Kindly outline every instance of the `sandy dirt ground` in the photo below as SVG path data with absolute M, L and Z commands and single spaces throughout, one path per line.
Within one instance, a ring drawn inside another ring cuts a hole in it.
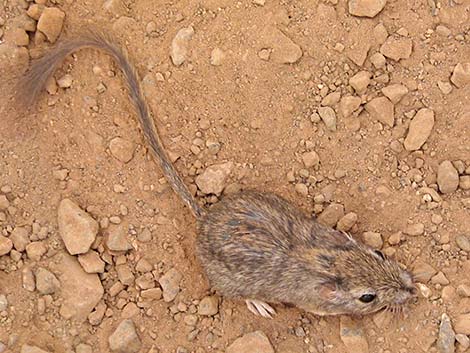
M 297 353 L 350 352 L 404 353 L 419 352 L 469 352 L 470 323 L 470 1 L 336 0 L 183 0 L 179 1 L 141 0 L 35 0 L 5 0 L 0 2 L 0 56 L 2 87 L 0 117 L 0 352 L 44 353 L 155 352 Z M 277 315 L 271 320 L 252 315 L 242 301 L 226 299 L 213 292 L 195 255 L 196 220 L 164 180 L 162 172 L 149 155 L 118 67 L 108 56 L 95 50 L 83 50 L 67 58 L 32 113 L 19 113 L 12 108 L 12 76 L 26 70 L 30 61 L 57 40 L 74 33 L 83 26 L 113 34 L 126 47 L 139 72 L 161 136 L 177 168 L 201 204 L 208 205 L 241 188 L 275 192 L 329 224 L 350 231 L 352 235 L 403 263 L 419 277 L 419 298 L 404 315 L 393 319 L 383 313 L 359 318 L 319 317 L 291 307 L 276 304 Z

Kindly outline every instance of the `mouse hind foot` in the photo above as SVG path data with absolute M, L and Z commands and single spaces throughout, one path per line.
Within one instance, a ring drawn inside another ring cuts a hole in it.
M 249 299 L 245 300 L 248 310 L 255 314 L 263 317 L 272 319 L 272 316 L 276 314 L 276 311 L 268 304 L 262 301 L 253 299 Z

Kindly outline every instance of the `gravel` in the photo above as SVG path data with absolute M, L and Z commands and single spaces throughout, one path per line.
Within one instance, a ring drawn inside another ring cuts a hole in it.
M 386 125 L 393 128 L 394 122 L 394 107 L 392 103 L 388 98 L 384 97 L 377 97 L 368 102 L 365 106 L 366 111 L 369 113 L 374 120 L 377 120 Z
M 227 180 L 233 168 L 233 162 L 227 162 L 225 163 L 217 164 L 210 166 L 204 170 L 204 172 L 197 176 L 195 180 L 196 184 L 201 191 L 205 194 L 211 194 L 220 195 L 224 189 L 226 185 Z
M 180 281 L 182 280 L 182 276 L 180 272 L 174 268 L 172 268 L 162 276 L 159 280 L 159 282 L 163 291 L 163 298 L 165 302 L 169 302 L 173 301 L 176 297 L 180 290 Z
M 55 293 L 60 287 L 60 283 L 56 276 L 48 270 L 44 268 L 40 267 L 35 271 L 36 287 L 41 295 L 51 294 Z
M 437 173 L 437 181 L 440 191 L 444 194 L 448 194 L 456 191 L 459 185 L 459 177 L 458 172 L 455 168 L 451 161 L 445 160 L 439 165 Z
M 458 63 L 454 68 L 450 81 L 458 88 L 462 88 L 464 87 L 470 83 L 470 63 Z

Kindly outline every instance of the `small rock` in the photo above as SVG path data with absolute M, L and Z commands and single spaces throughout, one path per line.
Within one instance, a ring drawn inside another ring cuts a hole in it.
M 321 104 L 323 106 L 333 106 L 337 104 L 340 101 L 341 97 L 341 92 L 337 91 L 336 91 L 329 94 L 322 99 Z
M 372 18 L 382 11 L 386 4 L 386 0 L 349 0 L 348 5 L 349 13 L 354 16 L 363 17 L 367 17 Z
M 55 293 L 60 287 L 60 283 L 56 276 L 48 270 L 44 268 L 40 267 L 36 270 L 35 276 L 36 280 L 36 288 L 42 295 L 51 294 Z
M 33 19 L 37 21 L 38 21 L 45 7 L 43 4 L 31 4 L 28 9 L 27 11 L 27 15 Z
M 370 56 L 370 61 L 374 66 L 377 69 L 381 69 L 385 68 L 386 64 L 386 58 L 380 53 L 374 53 L 374 54 Z
M 33 292 L 36 288 L 35 279 L 33 271 L 29 267 L 25 267 L 22 271 L 22 284 L 23 288 L 30 292 Z
M 466 235 L 461 234 L 456 237 L 456 243 L 459 248 L 464 251 L 469 252 L 470 252 L 470 237 Z
M 357 214 L 353 212 L 349 212 L 340 219 L 337 224 L 337 229 L 341 231 L 345 231 L 346 232 L 350 230 L 354 225 L 357 222 L 358 218 Z
M 334 111 L 331 107 L 318 107 L 318 112 L 325 125 L 329 131 L 336 131 L 336 115 Z
M 411 151 L 418 150 L 426 142 L 429 137 L 434 126 L 434 112 L 430 109 L 424 108 L 419 110 L 410 123 L 408 133 L 404 141 L 404 146 L 406 150 Z
M 10 205 L 10 203 L 6 196 L 4 195 L 0 195 L 0 210 L 7 210 Z
M 13 230 L 10 236 L 10 238 L 13 243 L 14 248 L 18 251 L 21 252 L 25 251 L 26 247 L 30 242 L 28 231 L 26 228 L 17 226 L 14 230 Z
M 93 353 L 93 350 L 91 346 L 83 343 L 79 343 L 75 348 L 75 353 Z
M 393 84 L 386 87 L 382 88 L 382 93 L 394 104 L 395 104 L 399 103 L 404 96 L 408 93 L 408 89 L 406 86 L 399 84 Z
M 107 12 L 117 17 L 125 15 L 127 11 L 126 7 L 122 0 L 106 0 L 103 5 L 103 9 Z
M 237 339 L 227 348 L 226 353 L 273 353 L 275 352 L 267 336 L 261 331 L 257 331 L 250 333 L 246 334 L 241 337 Z
M 217 314 L 218 312 L 218 304 L 219 306 L 218 298 L 214 296 L 207 296 L 200 301 L 198 308 L 198 313 L 199 315 L 208 316 L 213 316 Z
M 69 74 L 65 74 L 65 75 L 58 79 L 57 81 L 57 85 L 61 88 L 70 88 L 72 85 L 73 81 L 73 77 Z
M 161 286 L 163 291 L 163 297 L 165 302 L 169 302 L 173 301 L 180 290 L 180 283 L 182 276 L 180 272 L 174 268 L 172 268 L 162 276 L 159 280 Z
M 380 51 L 384 56 L 389 58 L 395 61 L 398 61 L 402 59 L 407 59 L 411 56 L 412 50 L 412 39 L 400 36 L 389 36 L 387 40 L 381 45 Z
M 460 189 L 465 190 L 470 190 L 470 175 L 464 175 L 466 176 L 461 176 L 459 179 L 459 185 Z
M 470 83 L 470 63 L 458 63 L 455 67 L 452 74 L 451 79 L 451 81 L 456 87 L 461 88 L 465 86 Z
M 134 275 L 130 269 L 126 264 L 124 264 L 116 266 L 116 271 L 119 279 L 122 284 L 125 285 L 129 286 L 133 284 L 135 280 L 135 276 Z
M 446 277 L 443 272 L 439 271 L 436 275 L 431 278 L 431 282 L 434 284 L 447 285 L 450 283 L 449 281 Z
M 388 98 L 384 97 L 378 97 L 373 99 L 365 105 L 366 111 L 370 114 L 372 118 L 381 122 L 389 126 L 389 127 L 393 127 L 394 123 L 394 106 Z
M 415 223 L 407 226 L 403 232 L 407 235 L 412 236 L 418 236 L 423 234 L 424 232 L 424 224 L 420 223 Z
M 31 346 L 27 344 L 24 344 L 21 348 L 21 349 L 20 353 L 49 353 L 49 352 L 39 348 L 35 346 Z
M 455 332 L 459 334 L 470 335 L 470 313 L 465 313 L 467 314 L 462 314 L 456 317 L 455 321 L 454 322 L 454 328 Z
M 121 224 L 117 224 L 110 225 L 106 233 L 105 242 L 108 249 L 112 251 L 121 252 L 125 252 L 134 248 L 132 246 L 128 241 L 127 237 L 128 233 L 128 225 L 124 223 Z
M 459 344 L 461 349 L 460 350 L 460 351 L 465 352 L 470 346 L 470 339 L 467 335 L 461 334 L 456 334 L 455 339 L 456 337 L 456 340 Z
M 302 160 L 306 168 L 310 168 L 315 167 L 320 164 L 320 159 L 318 155 L 315 151 L 310 151 L 302 154 Z
M 141 242 L 145 243 L 148 242 L 152 240 L 152 235 L 149 229 L 148 228 L 144 228 L 137 236 L 137 239 Z
M 89 214 L 84 211 L 70 199 L 64 199 L 59 203 L 58 214 L 58 218 L 59 232 L 67 250 L 72 255 L 86 253 L 94 242 L 99 228 L 98 224 Z
M 398 245 L 402 240 L 402 232 L 397 232 L 389 236 L 388 240 L 387 240 L 390 245 Z
M 89 315 L 100 301 L 104 293 L 103 287 L 97 274 L 89 274 L 85 272 L 75 257 L 69 255 L 65 253 L 59 253 L 52 259 L 50 267 L 58 276 L 61 284 L 61 289 L 62 304 L 60 310 L 61 316 L 68 320 L 71 319 L 81 322 L 85 321 Z
M 80 264 L 87 273 L 102 273 L 104 272 L 105 264 L 103 260 L 102 260 L 97 252 L 93 250 L 91 250 L 85 254 L 82 254 L 78 256 L 78 260 Z
M 40 241 L 34 241 L 36 242 L 32 242 L 26 246 L 26 251 L 28 258 L 29 258 L 34 261 L 39 261 L 44 254 L 46 254 L 47 250 L 47 246 L 44 242 Z
M 264 30 L 259 37 L 261 41 L 260 45 L 262 49 L 270 48 L 271 50 L 269 53 L 269 60 L 275 63 L 282 64 L 292 64 L 297 62 L 302 57 L 303 53 L 301 47 L 295 43 L 285 34 L 275 26 L 266 26 Z
M 132 160 L 134 154 L 135 148 L 135 144 L 131 141 L 124 139 L 120 137 L 115 137 L 110 141 L 109 146 L 110 151 L 113 156 L 120 161 L 124 163 L 127 163 Z
M 12 250 L 13 246 L 13 242 L 8 238 L 0 235 L 0 256 L 6 255 Z
M 369 347 L 362 328 L 359 327 L 357 323 L 350 318 L 346 316 L 340 316 L 340 337 L 342 341 L 346 347 L 348 352 L 353 353 L 361 352 L 362 353 L 369 353 Z
M 348 117 L 355 111 L 360 107 L 361 103 L 362 103 L 361 98 L 354 96 L 345 96 L 341 99 L 339 107 L 340 112 L 343 117 Z
M 438 88 L 440 89 L 442 93 L 446 95 L 451 93 L 453 88 L 452 89 L 452 85 L 449 82 L 445 81 L 440 81 L 440 79 L 437 83 Z
M 136 304 L 132 302 L 131 302 L 127 304 L 126 304 L 122 310 L 121 315 L 122 318 L 127 319 L 131 318 L 139 314 L 140 310 Z
M 11 29 L 5 33 L 5 38 L 7 41 L 12 43 L 17 46 L 28 46 L 29 42 L 29 37 L 26 31 L 22 28 L 13 28 Z
M 170 50 L 170 54 L 172 61 L 175 66 L 179 66 L 183 64 L 186 59 L 188 51 L 189 42 L 194 34 L 194 30 L 192 26 L 188 26 L 190 27 L 180 29 L 175 36 L 172 41 Z
M 420 262 L 419 262 L 414 265 L 413 269 L 413 273 L 416 280 L 420 282 L 425 283 L 429 282 L 430 280 L 437 272 L 432 266 L 426 263 Z
M 59 9 L 54 7 L 48 7 L 43 10 L 37 25 L 37 29 L 46 35 L 47 39 L 53 44 L 58 38 L 62 30 L 63 25 L 65 17 L 65 13 Z
M 359 95 L 364 93 L 367 89 L 367 88 L 370 83 L 371 79 L 371 73 L 367 71 L 359 71 L 358 73 L 353 76 L 349 79 L 349 83 L 353 88 Z
M 211 65 L 216 66 L 221 66 L 225 58 L 225 54 L 224 53 L 221 49 L 217 48 L 216 48 L 212 50 L 210 60 Z
M 141 293 L 141 297 L 145 299 L 156 300 L 160 300 L 162 297 L 162 290 L 159 288 L 150 288 L 152 289 L 143 290 Z
M 139 352 L 142 346 L 141 340 L 137 334 L 136 329 L 134 322 L 130 319 L 126 319 L 121 322 L 113 333 L 108 339 L 109 345 L 112 352 L 119 353 L 135 353 Z
M 371 44 L 367 41 L 361 41 L 356 45 L 348 50 L 347 55 L 350 60 L 356 65 L 361 67 L 364 63 L 367 57 L 369 51 L 371 47 Z
M 0 312 L 6 311 L 8 307 L 8 302 L 7 298 L 4 294 L 0 294 Z
M 470 285 L 464 284 L 460 284 L 457 288 L 456 292 L 459 296 L 464 297 L 470 297 Z
M 306 185 L 302 183 L 297 183 L 295 186 L 295 190 L 299 195 L 306 196 L 308 195 L 308 189 L 307 185 Z
M 459 185 L 459 177 L 458 172 L 450 161 L 446 160 L 439 165 L 437 175 L 437 182 L 439 189 L 443 194 L 447 194 L 456 191 Z
M 334 227 L 337 223 L 344 215 L 344 209 L 343 205 L 335 203 L 331 203 L 333 204 L 328 205 L 324 211 L 320 214 L 318 218 L 318 222 L 322 224 L 330 227 Z
M 227 163 L 216 164 L 209 167 L 204 170 L 204 172 L 197 176 L 195 180 L 196 184 L 201 191 L 205 194 L 211 194 L 220 195 L 224 189 L 226 185 L 226 180 L 230 174 L 233 167 L 233 162 L 225 162 Z
M 436 345 L 439 353 L 455 353 L 455 334 L 452 328 L 451 320 L 448 315 L 444 313 L 441 318 L 438 337 Z
M 381 249 L 383 245 L 383 242 L 382 237 L 380 233 L 372 232 L 364 232 L 363 235 L 363 239 L 365 244 L 375 249 Z
M 252 0 L 253 4 L 261 6 L 264 6 L 265 4 L 265 0 Z
M 139 260 L 136 266 L 136 271 L 143 273 L 145 273 L 149 272 L 153 270 L 153 267 L 151 263 L 149 263 L 146 259 L 143 259 Z

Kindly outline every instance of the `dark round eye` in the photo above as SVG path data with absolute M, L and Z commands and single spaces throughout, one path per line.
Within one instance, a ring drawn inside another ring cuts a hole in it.
M 374 251 L 375 253 L 376 254 L 384 260 L 385 260 L 385 256 L 384 255 L 381 251 L 377 250 Z
M 373 301 L 376 297 L 376 295 L 374 294 L 366 294 L 362 295 L 359 299 L 361 302 L 365 303 L 369 303 Z

